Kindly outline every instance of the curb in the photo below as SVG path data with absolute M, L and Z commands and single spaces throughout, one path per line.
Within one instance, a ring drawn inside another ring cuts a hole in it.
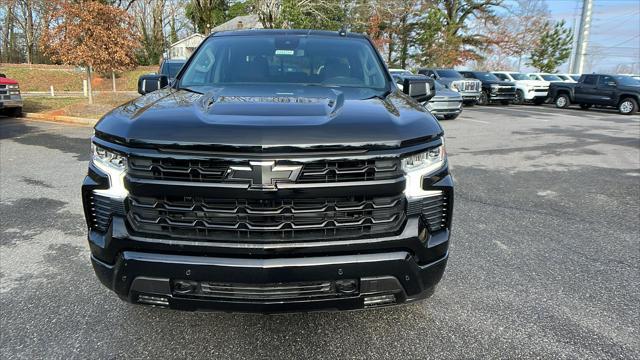
M 67 123 L 83 125 L 95 125 L 99 120 L 95 119 L 77 117 L 58 115 L 52 115 L 44 113 L 23 113 L 21 117 L 34 120 L 41 120 Z

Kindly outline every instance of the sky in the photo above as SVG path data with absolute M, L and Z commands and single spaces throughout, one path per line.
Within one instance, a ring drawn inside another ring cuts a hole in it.
M 634 72 L 640 73 L 640 0 L 593 0 L 592 28 L 589 39 L 585 72 L 613 72 L 618 64 L 634 65 Z M 575 17 L 576 31 L 580 21 L 582 4 L 583 0 L 545 0 L 554 20 L 565 20 L 568 26 L 573 27 Z M 560 67 L 560 71 L 568 71 L 568 63 Z

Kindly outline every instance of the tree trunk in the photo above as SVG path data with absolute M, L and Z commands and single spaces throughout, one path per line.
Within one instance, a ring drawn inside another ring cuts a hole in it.
M 88 82 L 87 80 L 88 94 L 89 104 L 93 104 L 92 87 L 92 70 L 91 66 L 87 66 L 87 74 Z
M 111 73 L 112 77 L 112 90 L 115 94 L 116 90 L 116 84 L 115 73 L 112 69 Z
M 25 7 L 26 27 L 25 42 L 27 53 L 27 63 L 31 65 L 33 61 L 34 45 L 34 38 L 35 36 L 34 31 L 33 14 L 33 10 L 30 1 L 25 2 L 26 8 Z

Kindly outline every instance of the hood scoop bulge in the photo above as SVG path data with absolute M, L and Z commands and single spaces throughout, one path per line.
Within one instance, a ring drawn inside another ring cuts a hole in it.
M 341 108 L 344 102 L 344 95 L 340 92 L 331 90 L 323 94 L 309 94 L 308 96 L 292 93 L 278 93 L 271 95 L 265 95 L 261 94 L 253 95 L 243 95 L 226 94 L 223 92 L 211 92 L 203 95 L 200 102 L 201 110 L 208 115 L 276 116 L 280 117 L 287 116 L 332 116 Z

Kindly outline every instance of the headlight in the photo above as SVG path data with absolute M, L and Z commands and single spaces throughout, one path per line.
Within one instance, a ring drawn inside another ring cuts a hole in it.
M 19 87 L 19 85 L 15 84 L 10 84 L 12 85 L 8 85 L 8 89 L 18 89 Z
M 456 84 L 454 83 L 453 83 L 448 87 L 453 91 L 459 92 L 459 90 Z
M 9 93 L 9 95 L 19 95 L 20 93 L 20 91 L 18 90 L 10 90 Z
M 124 199 L 128 193 L 124 185 L 124 177 L 126 173 L 127 163 L 127 158 L 123 155 L 106 149 L 96 144 L 92 143 L 92 163 L 98 168 L 104 172 L 109 176 L 110 186 L 108 189 L 99 189 L 93 191 L 97 194 L 113 198 Z
M 407 156 L 401 160 L 401 165 L 404 172 L 406 181 L 405 194 L 408 199 L 416 198 L 420 197 L 431 196 L 435 193 L 439 193 L 439 191 L 425 191 L 422 187 L 422 181 L 423 177 L 428 176 L 445 166 L 447 158 L 443 137 L 443 144 L 439 146 L 420 153 Z

